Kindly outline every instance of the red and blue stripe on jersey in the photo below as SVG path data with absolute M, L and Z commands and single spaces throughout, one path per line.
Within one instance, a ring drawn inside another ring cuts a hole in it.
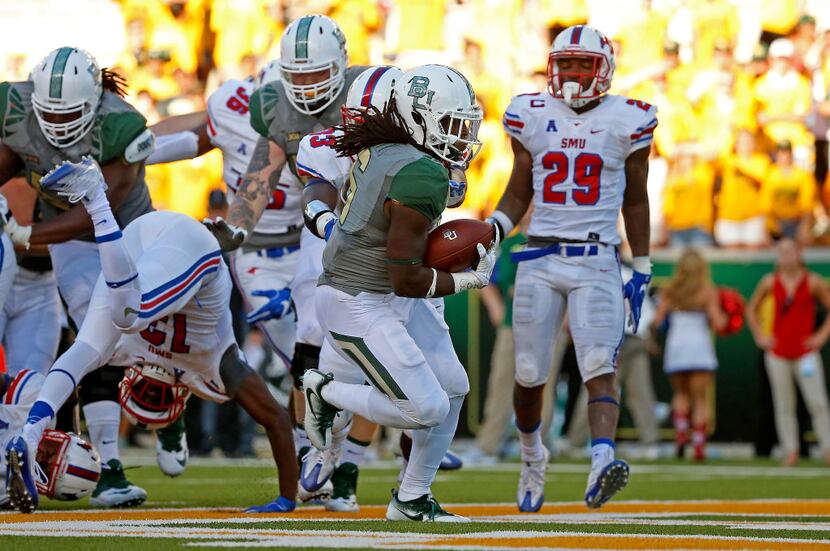
M 139 318 L 149 318 L 154 316 L 170 305 L 174 303 L 190 289 L 201 281 L 206 275 L 217 271 L 221 262 L 221 252 L 217 250 L 206 255 L 196 261 L 193 265 L 180 275 L 164 284 L 142 295 Z
M 520 117 L 517 115 L 509 112 L 505 112 L 502 122 L 505 129 L 509 133 L 517 135 L 521 135 L 522 130 L 526 124 L 521 121 Z
M 658 122 L 656 118 L 654 118 L 646 124 L 636 129 L 635 133 L 630 136 L 632 145 L 643 144 L 650 142 L 653 137 L 653 133 L 657 126 Z
M 2 403 L 7 405 L 18 404 L 23 389 L 29 380 L 35 375 L 34 371 L 24 369 L 19 372 L 16 377 L 12 378 L 7 377 L 7 385 L 6 390 L 2 398 Z

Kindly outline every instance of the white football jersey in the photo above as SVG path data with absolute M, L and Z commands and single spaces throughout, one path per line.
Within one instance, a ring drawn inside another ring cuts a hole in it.
M 222 151 L 224 164 L 223 178 L 228 188 L 229 201 L 233 201 L 233 194 L 237 189 L 242 176 L 246 173 L 256 143 L 260 136 L 250 125 L 249 99 L 255 88 L 255 84 L 247 80 L 228 80 L 208 98 L 207 106 L 208 118 L 207 130 L 209 139 L 213 145 Z M 281 172 L 278 186 L 254 231 L 258 233 L 270 234 L 285 233 L 290 227 L 302 225 L 301 198 L 302 185 L 286 163 Z
M 616 245 L 620 243 L 617 224 L 626 185 L 625 162 L 630 153 L 651 145 L 653 132 L 657 125 L 656 107 L 644 102 L 610 94 L 596 107 L 579 115 L 563 102 L 544 92 L 515 96 L 504 115 L 503 124 L 509 136 L 519 141 L 533 157 L 532 171 L 535 209 L 532 215 L 528 233 L 532 236 L 603 242 Z
M 342 131 L 329 128 L 325 130 L 304 136 L 300 142 L 296 161 L 298 172 L 302 175 L 314 178 L 321 178 L 334 184 L 339 193 L 346 189 L 350 171 L 353 163 L 352 157 L 341 157 L 332 147 L 335 138 L 342 135 Z
M 5 444 L 26 422 L 30 408 L 36 400 L 45 379 L 42 375 L 30 370 L 23 370 L 13 377 L 0 373 L 0 378 L 5 378 L 5 390 L 0 396 L 0 443 L 5 449 Z

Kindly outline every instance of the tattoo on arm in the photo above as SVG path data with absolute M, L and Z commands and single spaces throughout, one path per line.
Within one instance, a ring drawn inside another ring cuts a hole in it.
M 260 137 L 253 152 L 247 171 L 241 180 L 239 187 L 229 211 L 227 219 L 229 223 L 242 228 L 249 232 L 252 231 L 268 203 L 272 190 L 276 188 L 283 163 L 271 158 L 270 152 L 271 148 L 269 139 Z

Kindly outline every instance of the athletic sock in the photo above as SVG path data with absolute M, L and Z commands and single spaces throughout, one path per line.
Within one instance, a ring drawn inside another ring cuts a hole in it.
M 102 465 L 113 459 L 119 460 L 118 440 L 121 415 L 121 407 L 118 402 L 110 401 L 99 401 L 82 406 L 91 442 L 100 455 Z
M 591 468 L 592 470 L 603 467 L 613 461 L 615 457 L 615 445 L 612 439 L 605 438 L 592 439 L 591 446 Z
M 463 400 L 463 396 L 449 398 L 450 408 L 447 416 L 441 424 L 427 429 L 413 430 L 411 435 L 413 441 L 410 459 L 405 469 L 398 494 L 398 499 L 402 501 L 410 501 L 430 493 L 430 488 L 443 458 L 450 445 L 455 434 Z
M 534 429 L 526 433 L 517 425 L 519 439 L 521 447 L 521 457 L 523 462 L 537 462 L 544 459 L 544 454 L 541 433 L 541 422 L 539 422 Z
M 694 427 L 692 434 L 692 442 L 694 450 L 694 459 L 699 460 L 705 460 L 705 449 L 707 437 L 706 434 L 706 425 L 703 424 L 698 426 Z
M 340 460 L 340 464 L 347 463 L 351 463 L 360 466 L 364 460 L 366 452 L 371 442 L 360 441 L 349 436 L 348 435 L 343 445 L 343 448 Z
M 675 434 L 675 440 L 678 445 L 685 445 L 688 441 L 688 432 L 690 427 L 689 418 L 687 415 L 673 413 L 672 417 Z

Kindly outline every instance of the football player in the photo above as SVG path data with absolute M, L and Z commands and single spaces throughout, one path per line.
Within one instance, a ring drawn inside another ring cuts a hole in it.
M 203 398 L 221 402 L 234 398 L 266 431 L 278 469 L 281 494 L 269 504 L 249 508 L 248 512 L 289 512 L 294 509 L 297 486 L 297 468 L 288 412 L 276 403 L 261 377 L 248 366 L 234 341 L 229 306 L 231 280 L 215 240 L 203 226 L 185 215 L 171 212 L 151 212 L 135 220 L 123 232 L 111 210 L 101 169 L 87 156 L 77 163 L 64 162 L 42 179 L 43 187 L 73 203 L 81 202 L 94 222 L 94 235 L 100 251 L 102 272 L 96 283 L 87 315 L 74 344 L 53 365 L 18 437 L 13 438 L 6 447 L 8 462 L 7 487 L 13 503 L 24 513 L 37 508 L 32 455 L 41 434 L 81 378 L 114 357 L 119 363 L 165 370 Z
M 297 177 L 296 157 L 300 141 L 305 135 L 326 129 L 340 122 L 340 111 L 351 83 L 366 68 L 359 66 L 347 67 L 346 43 L 342 31 L 332 19 L 319 15 L 307 15 L 292 22 L 281 36 L 279 65 L 281 79 L 266 84 L 252 94 L 249 105 L 251 125 L 259 135 L 250 163 L 239 184 L 234 201 L 229 210 L 227 219 L 205 220 L 206 224 L 226 251 L 236 249 L 248 238 L 279 187 L 281 171 L 286 164 Z M 297 382 L 305 369 L 318 365 L 319 347 L 297 342 L 292 359 L 292 374 Z M 294 391 L 295 416 L 298 421 L 298 449 L 311 447 L 300 424 L 303 416 L 302 394 Z
M 652 134 L 657 124 L 656 108 L 639 100 L 607 94 L 615 69 L 614 51 L 608 39 L 595 28 L 579 25 L 563 30 L 554 40 L 547 65 L 549 92 L 515 96 L 504 115 L 504 127 L 511 139 L 514 161 L 510 181 L 491 218 L 501 235 L 508 234 L 533 201 L 535 206 L 529 226 L 528 249 L 513 256 L 520 262 L 516 278 L 513 314 L 516 366 L 514 406 L 523 462 L 517 497 L 520 512 L 538 511 L 544 501 L 544 483 L 549 454 L 542 444 L 540 428 L 543 389 L 551 363 L 551 346 L 567 309 L 581 376 L 589 393 L 588 415 L 592 439 L 592 463 L 584 499 L 589 508 L 598 508 L 628 483 L 629 466 L 614 456 L 614 439 L 619 413 L 615 371 L 617 354 L 624 335 L 624 299 L 629 300 L 631 328 L 636 331 L 644 295 L 651 278 L 649 255 L 649 210 L 646 183 Z M 618 252 L 620 237 L 615 226 L 621 209 L 633 257 L 633 276 L 624 284 L 621 279 Z
M 295 274 L 299 254 L 302 217 L 300 206 L 301 183 L 285 164 L 268 205 L 246 244 L 230 256 L 231 273 L 246 303 L 248 323 L 257 324 L 288 371 L 293 353 L 296 317 L 293 313 L 289 285 Z M 272 61 L 261 70 L 257 79 L 228 80 L 208 97 L 206 111 L 169 118 L 150 128 L 157 136 L 156 148 L 147 160 L 147 164 L 169 162 L 199 156 L 215 148 L 223 154 L 223 179 L 227 186 L 231 204 L 241 178 L 247 167 L 259 136 L 250 123 L 250 99 L 256 88 L 279 78 L 279 65 Z M 160 437 L 157 444 L 157 458 L 162 471 L 171 476 L 177 476 L 184 471 L 187 458 L 187 443 L 182 432 L 178 448 L 171 453 L 162 448 Z M 313 496 L 301 495 L 304 501 Z
M 348 156 L 340 156 L 333 148 L 336 137 L 342 135 L 342 129 L 332 128 L 308 135 L 301 140 L 297 157 L 298 172 L 308 178 L 303 195 L 306 230 L 304 230 L 298 271 L 292 284 L 292 296 L 299 315 L 297 341 L 320 348 L 323 338 L 314 310 L 314 291 L 321 273 L 323 248 L 335 221 L 334 213 L 339 213 L 338 198 L 344 194 L 353 159 Z M 324 451 L 313 449 L 303 457 L 300 474 L 300 483 L 306 491 L 316 491 L 331 477 L 334 492 L 326 503 L 326 509 L 334 511 L 357 511 L 356 488 L 360 464 L 378 426 L 359 416 L 354 416 L 351 428 L 347 425 L 337 434 L 333 434 L 332 448 Z M 360 123 L 369 106 L 384 111 L 390 99 L 395 82 L 404 73 L 395 67 L 383 66 L 368 68 L 356 78 L 350 87 L 342 110 L 343 122 Z M 466 182 L 451 180 L 448 207 L 462 203 Z M 459 468 L 459 462 L 448 452 L 440 467 Z M 411 443 L 409 436 L 402 434 L 402 448 L 406 461 Z M 443 300 L 435 297 L 432 303 L 443 313 Z M 464 172 L 453 175 L 461 181 Z
M 478 151 L 477 131 L 483 115 L 468 80 L 458 71 L 441 65 L 425 65 L 403 73 L 394 84 L 395 107 L 369 108 L 359 123 L 345 123 L 343 135 L 336 138 L 334 148 L 340 154 L 357 158 L 349 176 L 349 185 L 339 217 L 321 207 L 314 223 L 319 234 L 330 233 L 323 257 L 323 272 L 315 296 L 315 306 L 325 339 L 320 359 L 322 370 L 307 369 L 302 382 L 306 399 L 305 426 L 310 439 L 321 451 L 330 448 L 338 411 L 352 412 L 381 425 L 412 430 L 412 454 L 402 481 L 387 508 L 386 519 L 441 522 L 467 520 L 443 510 L 429 492 L 432 481 L 455 432 L 463 399 L 469 389 L 468 378 L 454 351 L 446 324 L 429 299 L 487 285 L 496 251 L 479 246 L 480 259 L 475 270 L 451 274 L 422 266 L 428 234 L 448 204 L 449 172 L 444 162 L 469 162 Z
M 43 220 L 28 226 L 21 226 L 9 217 L 4 228 L 16 246 L 48 245 L 60 293 L 67 305 L 70 318 L 79 328 L 87 311 L 94 283 L 101 269 L 97 246 L 92 236 L 92 223 L 85 210 L 42 188 L 40 178 L 63 160 L 80 160 L 81 156 L 90 155 L 100 163 L 108 185 L 108 193 L 122 225 L 153 209 L 144 177 L 143 159 L 153 150 L 153 135 L 146 129 L 145 118 L 122 99 L 124 82 L 112 72 L 100 69 L 91 54 L 77 48 L 63 47 L 52 51 L 34 67 L 27 82 L 3 82 L 0 89 L 0 184 L 23 171 L 30 185 L 38 191 Z M 122 411 L 117 401 L 119 383 L 123 375 L 123 367 L 109 367 L 94 372 L 81 386 L 80 395 L 91 439 L 104 464 L 102 475 L 90 502 L 97 506 L 128 506 L 140 504 L 146 499 L 146 492 L 126 479 L 118 454 L 118 430 Z

